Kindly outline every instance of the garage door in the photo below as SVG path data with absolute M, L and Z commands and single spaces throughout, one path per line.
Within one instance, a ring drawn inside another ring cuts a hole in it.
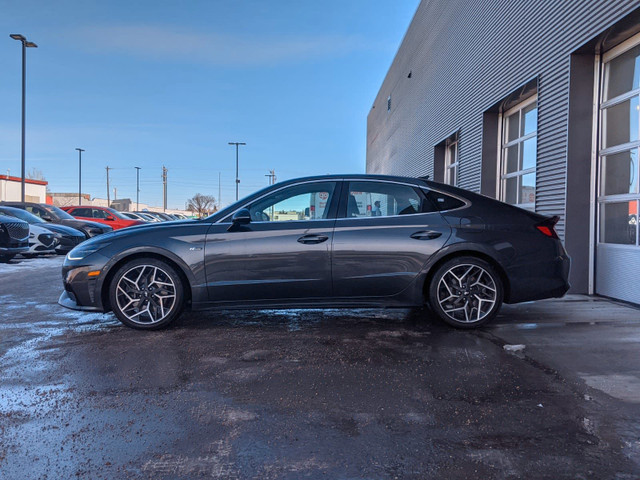
M 596 293 L 640 304 L 640 290 L 638 283 L 640 268 L 640 254 L 638 216 L 640 198 L 639 183 L 640 169 L 638 160 L 640 144 L 640 36 L 636 36 L 603 55 L 603 70 L 600 109 L 600 131 L 598 165 L 598 225 L 596 255 Z

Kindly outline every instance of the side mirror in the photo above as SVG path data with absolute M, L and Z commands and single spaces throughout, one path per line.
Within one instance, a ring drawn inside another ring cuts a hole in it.
M 51 216 L 47 214 L 43 214 L 41 217 L 43 221 L 50 222 L 53 220 Z
M 115 218 L 112 216 L 107 216 L 105 219 L 105 220 L 110 221 L 115 221 Z
M 233 215 L 232 220 L 232 221 L 234 225 L 245 225 L 250 223 L 251 221 L 251 215 L 249 210 L 245 208 L 239 210 Z

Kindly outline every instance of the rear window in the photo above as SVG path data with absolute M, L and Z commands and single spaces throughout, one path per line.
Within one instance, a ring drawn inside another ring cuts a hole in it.
M 454 197 L 444 194 L 440 192 L 432 191 L 428 191 L 426 194 L 429 199 L 435 206 L 439 211 L 452 210 L 463 206 L 466 204 L 464 202 Z

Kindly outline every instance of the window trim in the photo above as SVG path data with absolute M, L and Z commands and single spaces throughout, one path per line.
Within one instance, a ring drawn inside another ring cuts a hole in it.
M 640 98 L 640 88 L 634 89 L 604 101 L 605 91 L 607 84 L 607 64 L 640 44 L 640 32 L 596 58 L 596 80 L 600 90 L 594 93 L 596 118 L 594 128 L 598 133 L 595 139 L 595 145 L 592 166 L 595 184 L 592 189 L 593 200 L 592 213 L 595 220 L 593 247 L 592 255 L 595 261 L 595 248 L 603 246 L 637 251 L 640 247 L 640 227 L 636 222 L 636 244 L 621 244 L 602 242 L 603 223 L 601 206 L 606 204 L 636 202 L 636 209 L 640 204 L 640 183 L 638 187 L 638 192 L 606 195 L 602 194 L 602 179 L 603 157 L 625 152 L 640 148 L 640 139 L 604 148 L 605 132 L 605 110 L 633 98 Z M 636 174 L 640 175 L 640 160 L 636 166 Z
M 537 141 L 536 144 L 536 165 L 527 169 L 518 170 L 514 172 L 506 173 L 506 153 L 507 149 L 515 145 L 524 144 L 524 142 L 538 136 L 538 126 L 537 122 L 535 131 L 519 137 L 514 140 L 506 141 L 506 134 L 507 130 L 506 125 L 507 119 L 514 113 L 523 111 L 527 107 L 532 104 L 538 102 L 538 94 L 537 92 L 505 111 L 500 113 L 498 117 L 499 123 L 498 146 L 497 185 L 498 199 L 504 203 L 508 203 L 505 196 L 506 192 L 506 184 L 505 180 L 536 173 L 537 169 Z M 535 200 L 533 202 L 510 204 L 514 206 L 535 212 L 536 204 Z M 519 121 L 520 126 L 522 119 L 522 114 L 520 114 Z M 536 110 L 540 106 L 536 104 Z M 536 176 L 536 185 L 537 183 L 537 174 Z
M 342 191 L 342 185 L 345 181 L 340 178 L 328 178 L 326 179 L 317 179 L 305 181 L 284 185 L 279 188 L 267 191 L 261 196 L 254 198 L 243 204 L 223 218 L 213 223 L 220 224 L 232 223 L 231 219 L 235 213 L 264 198 L 272 194 L 289 188 L 307 184 L 332 182 L 336 184 L 333 197 L 329 209 L 327 219 L 305 220 L 267 221 L 251 221 L 250 224 L 288 224 L 306 222 L 317 222 L 333 220 L 337 218 L 338 201 Z M 333 199 L 338 197 L 337 201 Z
M 458 186 L 459 160 L 459 136 L 456 132 L 452 137 L 447 138 L 445 142 L 444 171 L 444 183 L 453 186 Z M 453 146 L 455 153 L 455 161 L 451 163 L 451 149 Z M 453 171 L 453 179 L 451 179 L 451 174 Z

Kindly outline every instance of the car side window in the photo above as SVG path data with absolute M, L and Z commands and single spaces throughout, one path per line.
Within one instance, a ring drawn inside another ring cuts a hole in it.
M 451 210 L 464 206 L 466 204 L 464 202 L 454 197 L 430 190 L 426 194 L 429 199 L 434 206 L 440 211 Z
M 274 222 L 309 220 L 321 220 L 327 218 L 330 206 L 336 187 L 336 182 L 313 182 L 285 188 L 256 201 L 248 207 L 253 221 Z
M 421 213 L 425 213 L 432 210 L 421 195 L 411 186 L 385 182 L 365 181 L 349 182 L 347 193 L 346 218 L 350 218 L 394 216 Z
M 70 211 L 70 213 L 74 216 L 76 216 L 90 218 L 92 217 L 91 209 L 89 208 L 76 208 Z
M 25 210 L 32 214 L 37 216 L 41 218 L 42 217 L 42 213 L 39 209 L 29 205 L 28 204 L 25 208 Z
M 106 211 L 98 209 L 92 209 L 92 214 L 93 218 L 106 219 L 109 215 Z

